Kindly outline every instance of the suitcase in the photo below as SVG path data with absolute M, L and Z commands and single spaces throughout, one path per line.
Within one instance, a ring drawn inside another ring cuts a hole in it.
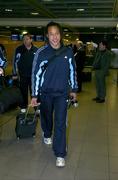
M 10 75 L 6 75 L 8 76 L 3 77 L 5 76 L 0 76 L 0 84 L 1 82 L 0 87 L 0 113 L 3 113 L 12 108 L 14 108 L 18 106 L 22 103 L 23 100 L 20 89 L 19 88 L 19 80 L 12 80 L 12 76 Z
M 26 113 L 21 113 L 16 116 L 16 125 L 15 129 L 16 135 L 18 139 L 21 138 L 35 137 L 36 131 L 37 121 L 37 117 L 36 112 L 34 113 L 28 113 L 29 110 L 28 109 Z

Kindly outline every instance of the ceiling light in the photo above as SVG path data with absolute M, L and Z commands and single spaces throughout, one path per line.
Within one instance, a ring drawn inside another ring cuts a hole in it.
M 11 26 L 6 26 L 7 29 L 11 28 L 9 27 Z
M 15 28 L 16 31 L 20 30 L 18 29 L 20 28 Z
M 64 29 L 64 32 L 67 32 L 68 30 L 69 29 Z
M 54 0 L 41 0 L 45 2 L 50 2 Z
M 36 27 L 39 29 L 40 29 L 43 27 L 41 26 Z
M 75 10 L 81 12 L 85 10 L 86 9 L 80 8 Z
M 24 30 L 22 33 L 22 35 L 29 33 L 28 32 Z
M 10 9 L 5 9 L 6 12 L 12 12 L 14 10 Z
M 38 15 L 40 13 L 36 12 L 31 12 L 32 15 Z
M 93 28 L 95 27 L 90 27 L 91 30 L 95 29 Z

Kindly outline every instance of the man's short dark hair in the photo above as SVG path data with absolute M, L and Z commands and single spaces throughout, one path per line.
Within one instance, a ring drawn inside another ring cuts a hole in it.
M 24 36 L 21 38 L 25 38 L 23 37 L 27 36 L 31 39 L 32 39 L 32 35 L 30 33 L 26 33 L 22 35 Z
M 48 34 L 48 28 L 54 26 L 56 26 L 58 28 L 61 35 L 61 37 L 63 33 L 62 28 L 59 23 L 57 23 L 52 21 L 48 23 L 46 27 L 45 33 Z
M 103 39 L 102 41 L 101 39 L 101 43 L 108 49 L 109 49 L 109 46 L 108 41 Z

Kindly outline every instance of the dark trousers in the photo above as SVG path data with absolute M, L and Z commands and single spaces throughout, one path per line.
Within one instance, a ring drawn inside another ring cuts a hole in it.
M 97 97 L 99 97 L 99 98 L 104 100 L 106 96 L 106 77 L 103 72 L 102 74 L 102 71 L 98 70 L 97 70 L 95 72 L 96 83 L 96 87 Z
M 67 96 L 57 96 L 53 94 L 49 95 L 45 94 L 47 95 L 42 94 L 41 97 L 41 104 L 40 108 L 41 116 L 41 126 L 44 133 L 44 137 L 49 138 L 47 137 L 51 137 L 52 133 L 53 125 L 53 116 L 54 118 L 54 126 L 53 143 L 53 149 L 56 156 L 57 157 L 64 157 L 66 154 L 66 127 L 67 109 Z
M 2 76 L 0 76 L 0 89 L 1 91 L 4 86 L 4 77 Z
M 82 86 L 83 78 L 83 74 L 82 70 L 77 70 L 77 76 L 78 88 L 78 92 L 81 92 L 82 90 Z
M 23 99 L 22 103 L 19 105 L 21 109 L 23 108 L 27 108 L 28 102 L 28 94 L 29 90 L 31 95 L 31 77 L 28 77 L 20 76 L 20 88 Z

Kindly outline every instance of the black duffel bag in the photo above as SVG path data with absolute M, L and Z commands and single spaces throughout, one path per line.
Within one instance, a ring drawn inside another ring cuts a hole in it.
M 22 103 L 22 96 L 19 88 L 17 87 L 6 87 L 8 88 L 3 88 L 1 92 L 0 90 L 0 113 L 3 113 L 12 108 L 14 108 L 18 106 Z
M 0 76 L 0 81 L 1 79 L 0 84 L 1 82 L 0 86 L 1 84 L 0 95 L 0 113 L 3 113 L 12 108 L 14 108 L 18 106 L 22 103 L 23 100 L 20 89 L 19 88 L 19 80 L 17 79 L 18 80 L 13 80 L 12 77 L 12 75 L 6 75 L 8 76 L 3 77 L 5 76 Z

